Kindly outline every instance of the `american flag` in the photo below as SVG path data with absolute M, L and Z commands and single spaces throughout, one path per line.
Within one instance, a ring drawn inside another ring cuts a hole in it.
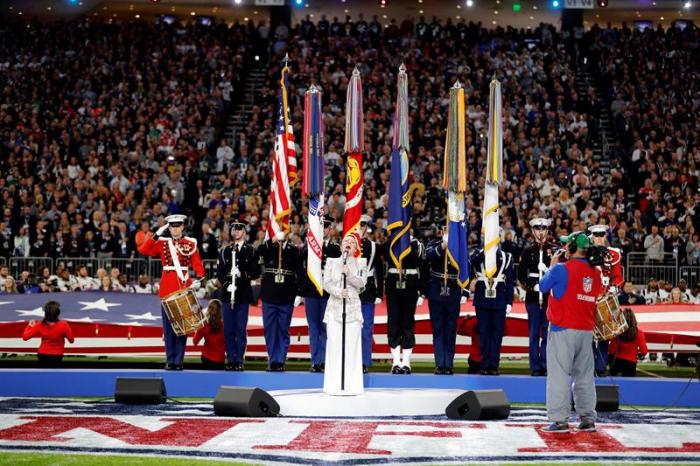
M 59 301 L 61 308 L 61 319 L 69 322 L 76 338 L 75 343 L 66 345 L 66 354 L 92 355 L 155 356 L 164 354 L 160 301 L 157 295 L 110 292 L 66 292 L 28 295 L 16 294 L 0 295 L 0 353 L 35 353 L 39 345 L 39 339 L 22 341 L 22 333 L 29 320 L 41 320 L 43 316 L 42 306 L 49 300 Z M 695 306 L 681 305 L 651 305 L 647 306 L 632 306 L 640 326 L 645 332 L 650 351 L 697 352 L 696 342 L 700 341 L 700 315 Z M 528 330 L 526 309 L 523 303 L 514 303 L 512 314 L 508 316 L 502 350 L 503 354 L 526 356 L 528 349 Z M 290 330 L 291 342 L 289 350 L 289 358 L 309 359 L 308 327 L 303 304 L 294 309 Z M 427 301 L 416 309 L 416 346 L 413 354 L 420 360 L 433 360 L 432 333 Z M 264 357 L 266 353 L 261 306 L 252 304 L 249 311 L 247 357 Z M 390 355 L 387 339 L 387 316 L 385 302 L 375 307 L 373 358 L 386 360 Z M 462 305 L 457 346 L 457 360 L 465 362 L 471 346 L 467 323 L 463 321 L 467 315 L 474 315 L 473 305 L 469 302 Z M 186 352 L 190 356 L 200 356 L 202 347 L 193 345 L 189 337 Z M 201 304 L 206 307 L 207 302 L 202 299 Z
M 273 172 L 270 193 L 270 220 L 268 224 L 267 236 L 271 237 L 280 232 L 285 232 L 289 230 L 289 218 L 291 210 L 290 189 L 297 181 L 297 167 L 295 146 L 287 99 L 288 69 L 285 65 L 282 71 L 281 88 L 281 94 L 279 99 L 278 122 L 276 132 L 273 166 Z

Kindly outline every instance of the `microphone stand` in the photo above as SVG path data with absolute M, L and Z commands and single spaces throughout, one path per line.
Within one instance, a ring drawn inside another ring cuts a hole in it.
M 347 298 L 343 297 L 342 306 L 342 335 L 341 358 L 341 391 L 344 391 L 345 387 L 345 363 L 346 355 L 345 357 L 346 339 L 346 299 Z M 343 289 L 346 290 L 347 282 L 347 276 L 344 270 L 343 274 Z M 343 265 L 345 266 L 347 263 L 347 259 L 348 255 L 346 250 L 343 255 Z

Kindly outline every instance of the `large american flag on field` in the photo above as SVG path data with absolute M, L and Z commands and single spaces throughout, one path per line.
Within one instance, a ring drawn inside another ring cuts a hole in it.
M 38 339 L 22 341 L 22 333 L 29 320 L 40 320 L 44 317 L 42 307 L 48 300 L 57 300 L 61 306 L 61 319 L 68 321 L 76 337 L 75 343 L 66 345 L 66 354 L 135 356 L 140 355 L 164 355 L 160 302 L 157 295 L 105 292 L 67 292 L 27 295 L 16 294 L 0 295 L 0 353 L 35 353 L 40 343 Z M 647 306 L 632 306 L 652 352 L 667 351 L 697 352 L 696 342 L 700 341 L 700 307 L 689 305 L 651 305 Z M 528 355 L 528 335 L 527 314 L 523 303 L 514 303 L 512 314 L 508 316 L 502 350 L 505 355 Z M 288 357 L 309 359 L 308 325 L 303 305 L 294 308 L 290 331 L 291 341 Z M 433 360 L 432 332 L 427 302 L 416 310 L 416 343 L 414 354 L 418 360 Z M 247 356 L 266 358 L 266 354 L 261 307 L 253 304 L 249 311 Z M 390 357 L 387 339 L 387 320 L 385 302 L 375 307 L 373 358 L 385 359 Z M 475 319 L 466 320 L 475 313 L 472 303 L 462 304 L 455 360 L 464 362 L 471 349 L 470 329 Z M 194 346 L 188 338 L 187 355 L 198 357 L 202 346 Z M 200 301 L 206 307 L 206 301 Z
M 290 189 L 296 182 L 298 177 L 295 145 L 292 125 L 290 118 L 287 89 L 289 68 L 285 66 L 282 71 L 281 86 L 281 93 L 279 98 L 275 145 L 274 149 L 273 170 L 270 193 L 270 209 L 267 236 L 271 237 L 280 232 L 285 232 L 289 230 L 289 219 L 291 210 Z

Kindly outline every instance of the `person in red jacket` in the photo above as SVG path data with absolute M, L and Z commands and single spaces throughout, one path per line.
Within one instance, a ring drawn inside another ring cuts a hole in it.
M 645 356 L 648 351 L 644 333 L 642 329 L 638 327 L 635 315 L 631 308 L 624 308 L 623 311 L 628 327 L 626 331 L 611 341 L 609 352 L 611 360 L 610 375 L 621 375 L 624 377 L 635 377 L 638 357 L 638 354 Z
M 74 336 L 71 328 L 67 322 L 59 320 L 60 312 L 60 304 L 55 301 L 48 301 L 44 306 L 44 318 L 41 322 L 31 321 L 28 324 L 23 333 L 23 340 L 26 341 L 36 336 L 41 336 L 41 343 L 37 354 L 39 363 L 43 367 L 59 367 L 62 361 L 64 352 L 65 340 L 74 343 Z
M 468 348 L 469 357 L 468 358 L 468 374 L 478 374 L 481 369 L 481 360 L 479 336 L 476 316 L 469 315 L 462 319 L 457 334 L 471 337 L 471 342 Z
M 547 350 L 547 387 L 546 402 L 548 417 L 552 423 L 543 430 L 553 433 L 569 433 L 568 421 L 571 413 L 571 379 L 573 379 L 573 389 L 576 411 L 580 419 L 578 431 L 592 432 L 596 430 L 595 424 L 596 414 L 596 396 L 594 379 L 593 334 L 595 323 L 596 300 L 603 289 L 600 274 L 588 261 L 587 252 L 592 242 L 584 232 L 575 232 L 561 239 L 567 246 L 569 258 L 565 263 L 558 263 L 561 255 L 561 250 L 551 257 L 552 266 L 539 281 L 539 286 L 542 293 L 551 293 L 548 303 L 547 318 L 550 323 Z
M 204 268 L 197 247 L 197 240 L 183 235 L 185 221 L 187 217 L 183 215 L 170 215 L 165 219 L 167 223 L 159 228 L 154 234 L 149 234 L 138 249 L 139 253 L 146 256 L 160 257 L 163 266 L 161 278 L 159 295 L 162 300 L 172 293 L 188 287 L 198 289 L 201 285 L 204 278 Z M 162 322 L 165 340 L 166 360 L 165 370 L 182 370 L 187 337 L 176 335 L 164 310 L 162 308 Z M 189 273 L 190 266 L 194 269 L 195 279 L 191 279 Z M 162 236 L 169 230 L 169 237 Z
M 225 361 L 225 341 L 223 328 L 222 311 L 222 302 L 216 299 L 212 299 L 208 305 L 208 321 L 205 326 L 197 330 L 193 338 L 193 343 L 196 347 L 203 338 L 204 344 L 201 355 L 201 359 L 204 369 L 219 370 L 224 369 Z

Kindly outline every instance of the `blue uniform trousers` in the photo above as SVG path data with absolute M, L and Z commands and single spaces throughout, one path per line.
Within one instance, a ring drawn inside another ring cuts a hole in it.
M 546 352 L 548 328 L 548 324 L 545 307 L 541 307 L 537 304 L 528 303 L 526 306 L 528 317 L 529 339 L 529 363 L 531 371 L 543 371 L 547 369 L 546 358 Z
M 323 320 L 328 299 L 320 297 L 305 297 L 305 308 L 307 320 L 309 327 L 309 340 L 311 359 L 311 365 L 325 364 L 326 345 L 327 339 L 326 326 Z
M 224 332 L 227 360 L 230 364 L 243 363 L 247 341 L 246 331 L 249 313 L 249 304 L 234 304 L 233 309 L 230 302 L 224 302 L 222 305 L 223 310 Z
M 161 309 L 163 330 L 164 334 L 166 358 L 166 363 L 169 365 L 183 365 L 187 336 L 177 336 L 173 330 L 170 322 L 166 314 L 164 309 Z
M 293 304 L 280 304 L 268 303 L 263 301 L 262 305 L 264 333 L 268 355 L 269 364 L 275 363 L 284 364 L 290 342 L 289 330 L 291 322 L 293 309 Z
M 601 373 L 607 371 L 609 341 L 600 341 L 593 343 L 594 347 L 594 351 L 595 371 Z
M 481 370 L 497 370 L 499 365 L 501 345 L 505 329 L 506 316 L 505 309 L 500 310 L 476 307 L 477 325 L 480 341 L 480 350 L 482 359 L 481 366 Z
M 363 365 L 368 367 L 372 365 L 372 355 L 373 331 L 375 307 L 375 303 L 362 303 L 361 308 L 363 317 L 362 332 L 362 353 Z
M 457 329 L 457 321 L 460 309 L 460 301 L 461 295 L 459 290 L 452 290 L 451 296 L 444 296 L 429 294 L 428 299 L 429 311 L 433 336 L 433 342 L 435 361 L 436 367 L 448 368 L 452 369 L 454 360 Z

